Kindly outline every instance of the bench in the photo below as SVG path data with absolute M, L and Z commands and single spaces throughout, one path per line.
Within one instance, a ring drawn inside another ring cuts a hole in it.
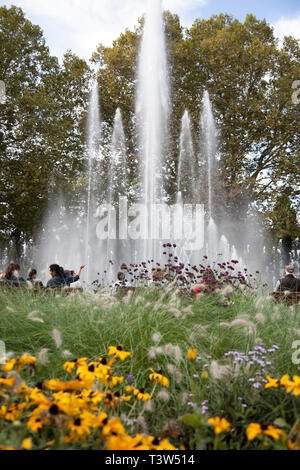
M 277 302 L 282 302 L 287 304 L 288 305 L 292 305 L 300 303 L 300 292 L 299 292 L 298 292 L 278 291 L 280 292 L 273 292 L 270 294 L 274 299 Z

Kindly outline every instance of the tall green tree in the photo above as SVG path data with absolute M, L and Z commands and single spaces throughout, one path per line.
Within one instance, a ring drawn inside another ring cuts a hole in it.
M 6 103 L 0 106 L 0 233 L 2 239 L 12 240 L 16 251 L 16 256 L 20 255 L 22 243 L 33 239 L 38 232 L 48 199 L 58 192 L 60 187 L 74 184 L 74 178 L 78 176 L 83 163 L 83 152 L 84 132 L 83 121 L 87 100 L 88 78 L 90 71 L 86 63 L 69 52 L 65 56 L 61 67 L 56 58 L 51 56 L 40 28 L 27 20 L 21 9 L 14 7 L 8 8 L 4 7 L 0 8 L 0 78 L 5 82 L 7 98 Z

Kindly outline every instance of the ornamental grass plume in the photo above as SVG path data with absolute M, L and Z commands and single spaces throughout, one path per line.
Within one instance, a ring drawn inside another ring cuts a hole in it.
M 41 318 L 37 317 L 33 317 L 28 320 L 39 323 L 44 323 L 44 320 Z
M 42 365 L 44 365 L 48 363 L 49 361 L 47 357 L 47 354 L 49 350 L 50 349 L 44 348 L 38 353 L 38 362 Z
M 52 337 L 56 345 L 57 349 L 61 348 L 62 342 L 61 334 L 58 329 L 53 329 L 52 333 Z
M 255 316 L 255 318 L 259 323 L 264 324 L 266 319 L 264 315 L 261 313 L 257 313 Z
M 229 295 L 233 292 L 233 287 L 230 285 L 225 286 L 222 290 L 221 288 L 220 293 L 223 297 L 225 297 Z
M 182 315 L 181 311 L 174 307 L 172 307 L 168 309 L 169 312 L 174 314 L 175 318 L 177 318 L 177 319 L 181 317 Z
M 64 359 L 67 359 L 74 356 L 73 355 L 69 350 L 65 350 L 61 353 L 61 357 Z
M 219 380 L 230 374 L 231 374 L 231 368 L 228 366 L 221 365 L 216 361 L 212 361 L 210 368 L 210 372 L 213 378 L 217 380 Z
M 160 401 L 167 402 L 165 403 L 169 402 L 170 398 L 170 394 L 165 390 L 162 390 L 158 392 L 157 397 Z
M 248 331 L 250 333 L 254 335 L 256 334 L 256 328 L 253 322 L 246 320 L 240 317 L 231 322 L 231 326 L 236 326 L 245 327 Z
M 161 339 L 161 334 L 157 332 L 153 334 L 152 337 L 152 341 L 155 343 L 159 343 Z
M 150 400 L 146 402 L 145 403 L 144 407 L 145 411 L 149 412 L 153 412 L 154 410 L 154 405 L 153 400 Z
M 164 347 L 164 351 L 167 356 L 172 357 L 174 358 L 176 362 L 181 362 L 182 360 L 182 353 L 181 349 L 178 345 L 174 345 L 170 343 L 169 343 Z
M 266 297 L 262 296 L 261 296 L 259 297 L 258 297 L 255 303 L 255 307 L 258 308 L 264 304 L 266 300 Z
M 181 383 L 183 378 L 182 373 L 178 370 L 176 370 L 175 375 L 175 379 L 177 384 L 180 384 Z
M 153 360 L 154 359 L 158 356 L 164 354 L 164 351 L 162 347 L 158 346 L 153 346 L 149 348 L 148 352 L 148 356 L 149 360 Z
M 183 392 L 180 396 L 180 401 L 182 405 L 186 405 L 188 403 L 189 399 L 189 394 L 187 392 Z
M 166 365 L 166 368 L 168 372 L 172 375 L 175 374 L 176 370 L 176 368 L 172 363 L 171 365 L 170 363 Z

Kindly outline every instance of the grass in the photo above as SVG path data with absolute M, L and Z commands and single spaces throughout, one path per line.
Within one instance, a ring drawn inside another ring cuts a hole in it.
M 292 343 L 300 338 L 300 306 L 289 307 L 283 304 L 276 304 L 262 291 L 258 292 L 237 290 L 231 294 L 230 299 L 223 297 L 222 293 L 205 295 L 194 301 L 168 289 L 146 289 L 127 297 L 111 296 L 108 292 L 100 291 L 96 294 L 54 295 L 47 293 L 36 295 L 29 291 L 0 291 L 0 340 L 5 342 L 7 352 L 11 352 L 16 357 L 27 352 L 39 358 L 41 349 L 47 348 L 47 363 L 42 359 L 37 365 L 35 376 L 27 380 L 33 384 L 51 378 L 67 379 L 68 375 L 62 368 L 64 360 L 85 357 L 90 361 L 106 356 L 109 346 L 122 344 L 125 350 L 131 352 L 132 359 L 118 364 L 114 371 L 126 378 L 130 374 L 134 376 L 136 386 L 151 391 L 149 380 L 149 369 L 160 370 L 170 379 L 169 398 L 155 395 L 152 401 L 152 411 L 143 411 L 144 424 L 153 435 L 158 435 L 172 420 L 178 423 L 181 416 L 192 413 L 200 415 L 225 417 L 233 426 L 229 445 L 233 448 L 246 448 L 245 433 L 241 431 L 250 422 L 273 424 L 280 417 L 293 425 L 298 415 L 299 399 L 280 390 L 264 390 L 263 378 L 267 375 L 280 378 L 284 374 L 299 374 L 299 366 L 292 361 Z M 266 350 L 271 349 L 263 360 L 267 364 L 263 366 L 257 361 L 247 366 L 243 361 L 239 367 L 233 364 L 232 356 L 224 356 L 231 351 L 248 354 L 261 343 Z M 180 423 L 180 431 L 184 445 L 200 447 L 207 445 L 192 428 Z M 198 360 L 193 362 L 187 360 L 187 350 L 196 347 Z M 53 337 L 53 330 L 59 330 L 62 342 L 58 347 Z M 137 418 L 143 408 L 142 404 L 132 414 L 131 418 Z M 200 376 L 203 371 L 208 371 L 208 380 L 202 380 Z M 257 389 L 254 383 L 261 383 Z

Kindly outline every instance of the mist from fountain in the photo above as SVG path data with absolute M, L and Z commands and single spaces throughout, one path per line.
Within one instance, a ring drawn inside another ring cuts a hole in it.
M 195 202 L 196 190 L 195 184 L 196 180 L 195 167 L 195 156 L 192 137 L 190 116 L 187 110 L 185 110 L 181 123 L 181 128 L 179 148 L 179 156 L 177 180 L 177 191 L 178 193 L 185 203 L 188 202 L 190 203 Z

